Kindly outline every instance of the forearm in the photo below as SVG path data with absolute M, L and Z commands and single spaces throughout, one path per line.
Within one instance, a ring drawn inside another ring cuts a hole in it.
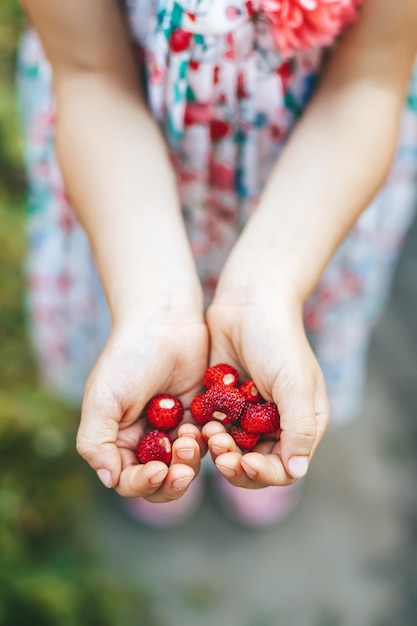
M 164 141 L 155 122 L 148 111 L 138 80 L 139 69 L 130 44 L 130 35 L 118 0 L 75 0 L 60 4 L 53 0 L 21 0 L 31 22 L 36 29 L 52 66 L 57 107 L 56 141 L 60 164 L 68 194 L 90 240 L 113 318 L 118 319 L 130 310 L 146 310 L 150 316 L 153 310 L 193 307 L 202 308 L 200 288 L 184 228 L 175 180 Z
M 201 306 L 193 300 L 199 292 L 196 274 L 183 225 L 175 180 L 164 143 L 156 124 L 151 118 L 135 91 L 116 84 L 109 78 L 100 74 L 80 73 L 57 84 L 58 108 L 57 143 L 61 167 L 70 197 L 90 239 L 112 315 L 118 318 L 132 305 L 143 304 L 150 310 L 154 305 L 168 307 Z
M 247 236 L 254 240 L 262 241 L 263 253 L 262 265 L 273 270 L 277 281 L 285 280 L 305 298 L 313 289 L 333 253 L 350 230 L 360 214 L 370 202 L 388 175 L 397 142 L 398 126 L 402 106 L 399 99 L 371 84 L 359 83 L 332 93 L 324 89 L 301 122 L 285 150 L 271 177 L 260 202 L 259 208 L 242 240 Z
M 415 38 L 411 32 L 417 19 L 415 6 L 408 2 L 403 14 L 387 0 L 367 0 L 361 21 L 345 38 L 334 54 L 314 98 L 286 145 L 271 175 L 256 212 L 243 233 L 230 258 L 230 266 L 242 265 L 245 250 L 254 249 L 250 265 L 236 288 L 242 290 L 246 281 L 272 293 L 286 291 L 304 301 L 314 288 L 331 256 L 388 176 L 397 143 L 398 129 L 415 52 Z

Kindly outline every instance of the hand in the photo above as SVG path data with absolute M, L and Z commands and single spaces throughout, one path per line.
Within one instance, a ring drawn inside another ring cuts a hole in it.
M 200 389 L 204 371 L 207 366 L 208 344 L 207 328 L 199 312 L 180 310 L 173 312 L 154 313 L 147 317 L 131 315 L 115 326 L 107 344 L 93 370 L 87 383 L 82 408 L 82 416 L 77 438 L 77 448 L 82 457 L 96 470 L 103 483 L 114 488 L 118 494 L 129 498 L 142 496 L 152 502 L 164 502 L 180 497 L 199 470 L 201 456 L 206 452 L 206 445 L 198 428 L 190 423 L 182 423 L 174 434 L 173 458 L 169 468 L 163 462 L 153 461 L 143 465 L 138 464 L 135 454 L 136 446 L 145 429 L 145 419 L 138 419 L 150 398 L 158 393 L 164 392 L 177 395 L 188 408 L 193 397 Z
M 266 441 L 257 445 L 254 450 L 243 455 L 223 426 L 216 421 L 205 425 L 202 431 L 216 465 L 225 478 L 234 485 L 253 488 L 271 485 L 282 485 L 289 484 L 306 473 L 309 461 L 324 434 L 328 420 L 328 405 L 323 376 L 305 335 L 302 319 L 302 306 L 289 297 L 273 295 L 259 289 L 229 290 L 219 291 L 208 311 L 207 319 L 211 340 L 210 363 L 226 362 L 236 367 L 242 375 L 253 379 L 263 398 L 271 400 L 277 404 L 280 415 L 281 434 L 279 440 Z

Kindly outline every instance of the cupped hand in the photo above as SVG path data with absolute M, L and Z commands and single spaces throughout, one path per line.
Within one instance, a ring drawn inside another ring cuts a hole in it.
M 182 495 L 199 470 L 201 458 L 206 450 L 206 445 L 198 428 L 192 424 L 187 410 L 182 424 L 173 432 L 169 433 L 173 441 L 173 457 L 169 467 L 162 462 L 152 461 L 145 464 L 138 464 L 135 452 L 138 441 L 145 431 L 146 423 L 141 416 L 149 399 L 158 393 L 169 393 L 180 398 L 186 408 L 200 388 L 208 357 L 208 333 L 202 315 L 193 311 L 181 310 L 170 314 L 166 312 L 154 313 L 148 317 L 133 316 L 114 327 L 110 337 L 87 382 L 82 407 L 81 420 L 77 437 L 77 450 L 97 473 L 102 482 L 108 487 L 112 487 L 121 495 L 128 498 L 142 496 L 152 502 L 162 502 L 176 499 Z
M 225 362 L 237 368 L 242 376 L 253 379 L 263 398 L 275 402 L 280 414 L 280 434 L 258 444 L 253 451 L 243 454 L 221 424 L 214 422 L 207 423 L 202 430 L 213 459 L 220 472 L 234 485 L 251 488 L 273 485 L 286 485 L 305 475 L 311 458 L 325 432 L 328 421 L 328 404 L 323 375 L 306 337 L 302 319 L 302 305 L 289 296 L 275 295 L 259 290 L 255 293 L 252 289 L 248 298 L 248 292 L 220 292 L 206 314 L 211 340 L 210 363 Z

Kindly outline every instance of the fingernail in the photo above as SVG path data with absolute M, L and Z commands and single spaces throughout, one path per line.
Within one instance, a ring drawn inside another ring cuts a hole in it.
M 291 474 L 294 478 L 300 478 L 304 477 L 307 472 L 308 468 L 308 464 L 309 460 L 308 457 L 300 456 L 294 456 L 289 459 L 288 463 L 288 467 Z
M 106 469 L 103 468 L 96 471 L 98 477 L 103 484 L 109 489 L 112 485 L 112 478 L 110 472 Z
M 156 474 L 149 479 L 149 483 L 154 486 L 160 484 L 164 479 L 167 473 L 167 470 L 162 470 Z
M 195 452 L 195 450 L 191 448 L 185 448 L 177 451 L 177 454 L 178 458 L 184 461 L 189 461 L 193 459 Z
M 191 482 L 193 478 L 194 477 L 186 476 L 173 481 L 172 485 L 175 490 L 182 490 L 186 488 Z

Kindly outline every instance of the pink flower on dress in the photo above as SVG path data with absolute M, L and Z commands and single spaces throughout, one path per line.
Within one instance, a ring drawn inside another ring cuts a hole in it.
M 363 0 L 259 0 L 262 9 L 271 22 L 275 42 L 280 51 L 286 56 L 290 56 L 297 50 L 330 45 L 338 35 L 342 32 L 343 28 L 357 19 L 358 9 Z

